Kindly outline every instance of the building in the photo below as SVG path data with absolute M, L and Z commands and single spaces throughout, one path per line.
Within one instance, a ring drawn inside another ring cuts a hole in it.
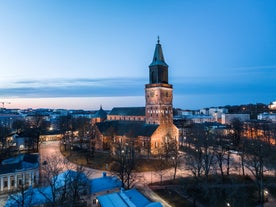
M 276 101 L 274 101 L 268 106 L 270 110 L 276 110 Z
M 145 121 L 145 107 L 116 107 L 111 110 L 112 111 L 108 114 L 107 119 L 108 120 L 120 120 L 137 121 Z
M 6 146 L 4 146 L 8 149 L 12 149 L 16 151 L 25 151 L 32 150 L 36 144 L 37 140 L 37 138 L 39 135 L 38 131 L 35 129 L 27 129 L 29 130 L 21 131 L 16 133 L 10 134 L 10 135 L 6 137 Z
M 155 155 L 160 153 L 165 142 L 172 139 L 178 141 L 178 129 L 173 123 L 173 108 L 172 104 L 173 96 L 173 87 L 168 80 L 168 66 L 165 61 L 161 45 L 159 39 L 158 40 L 155 49 L 152 62 L 149 66 L 149 83 L 145 85 L 145 100 L 146 102 L 145 107 L 119 107 L 113 108 L 107 116 L 107 120 L 102 122 L 95 123 L 97 133 L 96 144 L 96 149 L 105 150 L 115 150 L 114 147 L 118 143 L 125 145 L 131 145 L 135 146 L 136 151 L 141 154 L 148 155 L 150 154 Z
M 28 187 L 29 186 L 33 186 L 37 184 L 38 184 L 39 178 L 39 156 L 36 154 L 21 154 L 16 157 L 7 159 L 2 161 L 0 165 L 0 193 L 5 193 L 16 190 L 22 186 Z
M 259 120 L 263 120 L 270 121 L 274 123 L 276 123 L 276 113 L 261 113 L 263 114 L 258 114 L 257 119 Z
M 112 176 L 107 176 L 105 172 L 103 172 L 103 176 L 98 178 L 88 179 L 86 175 L 82 172 L 75 171 L 71 170 L 68 170 L 63 172 L 52 178 L 52 184 L 48 186 L 44 186 L 35 188 L 30 188 L 24 191 L 24 197 L 22 197 L 22 193 L 14 194 L 10 195 L 4 207 L 20 207 L 23 202 L 17 202 L 24 200 L 25 206 L 31 206 L 29 207 L 38 206 L 43 206 L 51 203 L 52 202 L 58 202 L 54 204 L 57 205 L 60 200 L 67 201 L 67 199 L 64 200 L 64 195 L 71 196 L 74 190 L 76 190 L 80 193 L 81 199 L 87 203 L 87 206 L 91 206 L 94 207 L 99 206 L 98 201 L 96 197 L 120 191 L 122 185 L 120 181 L 116 177 Z M 53 194 L 55 194 L 55 199 L 53 199 Z
M 97 123 L 102 122 L 106 120 L 107 118 L 107 112 L 102 109 L 102 106 L 100 106 L 100 108 L 93 116 L 91 120 L 93 126 L 96 122 Z
M 97 197 L 99 204 L 100 207 L 119 207 L 117 206 L 124 207 L 162 207 L 162 204 L 159 202 L 152 202 L 136 189 L 124 190 L 123 189 L 119 192 L 117 192 L 100 196 Z
M 5 127 L 12 128 L 13 122 L 17 120 L 23 120 L 23 117 L 17 113 L 11 113 L 10 110 L 0 110 L 0 125 Z
M 152 62 L 149 66 L 149 84 L 145 85 L 146 110 L 146 124 L 166 124 L 171 125 L 173 118 L 173 109 L 172 105 L 173 95 L 173 86 L 168 83 L 168 66 L 165 61 L 163 54 L 161 45 L 158 39 L 155 49 L 153 58 Z
M 224 124 L 231 124 L 232 120 L 234 119 L 238 119 L 243 122 L 246 121 L 250 120 L 250 114 L 221 114 L 221 123 Z
M 122 185 L 121 181 L 117 178 L 113 176 L 108 176 L 107 177 L 106 172 L 103 172 L 103 176 L 98 178 L 91 179 L 90 182 L 91 189 L 90 192 L 91 193 L 90 200 L 90 206 L 95 207 L 99 206 L 97 197 L 100 196 L 113 193 L 115 192 L 119 192 L 122 186 Z

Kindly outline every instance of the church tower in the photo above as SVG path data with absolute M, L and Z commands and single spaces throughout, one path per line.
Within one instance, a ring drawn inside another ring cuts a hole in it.
M 168 66 L 165 61 L 163 54 L 162 49 L 159 38 L 159 36 L 156 45 L 152 62 L 149 66 L 149 84 L 145 84 L 145 90 L 146 108 L 145 106 L 146 122 L 148 124 L 160 124 L 158 125 L 167 124 L 173 124 L 173 109 L 172 105 L 173 93 L 173 89 L 172 85 L 168 83 Z

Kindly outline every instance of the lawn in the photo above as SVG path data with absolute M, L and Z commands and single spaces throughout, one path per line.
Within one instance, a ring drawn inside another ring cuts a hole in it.
M 110 167 L 115 160 L 107 152 L 100 152 L 96 151 L 93 158 L 89 158 L 88 162 L 87 163 L 86 153 L 81 151 L 72 151 L 68 150 L 66 151 L 65 152 L 63 148 L 61 148 L 61 152 L 69 161 L 77 164 L 80 165 L 86 166 L 94 169 L 105 170 L 110 170 Z M 135 171 L 137 172 L 156 171 L 160 165 L 160 160 L 156 159 L 150 159 L 144 158 L 146 159 L 138 159 L 136 160 Z
M 249 177 L 237 176 L 230 176 L 223 179 L 220 178 L 219 175 L 210 176 L 207 182 L 204 178 L 200 179 L 196 184 L 191 177 L 178 179 L 174 181 L 170 181 L 164 182 L 162 186 L 159 185 L 159 188 L 156 188 L 157 184 L 153 190 L 174 206 L 192 206 L 193 198 L 195 198 L 196 202 L 203 204 L 207 207 L 224 207 L 228 205 L 237 207 L 252 206 L 257 206 L 257 194 L 256 187 L 254 183 Z M 266 187 L 269 193 L 275 198 L 276 188 L 271 185 Z M 266 177 L 265 181 L 265 185 L 268 184 L 275 183 L 275 178 L 271 177 Z M 181 192 L 181 197 L 175 192 Z M 188 204 L 181 204 L 182 201 Z M 180 189 L 182 190 L 174 191 L 176 189 Z M 162 190 L 159 190 L 161 186 Z M 189 198 L 188 200 L 185 198 Z

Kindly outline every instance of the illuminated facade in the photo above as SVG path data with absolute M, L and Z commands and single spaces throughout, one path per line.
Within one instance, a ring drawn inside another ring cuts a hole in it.
M 115 150 L 115 146 L 119 143 L 128 146 L 132 143 L 140 154 L 148 155 L 150 154 L 154 155 L 162 153 L 162 147 L 168 144 L 168 140 L 172 139 L 178 142 L 178 128 L 173 123 L 173 108 L 172 104 L 173 96 L 173 89 L 172 85 L 168 83 L 168 66 L 165 62 L 159 38 L 158 40 L 155 49 L 152 63 L 149 66 L 149 83 L 145 85 L 145 100 L 146 102 L 145 107 L 119 107 L 113 108 L 111 112 L 107 116 L 107 120 L 99 123 L 95 123 L 97 134 L 96 149 Z
M 159 39 L 156 45 L 154 54 L 152 62 L 149 66 L 149 84 L 146 84 L 145 89 L 146 107 L 145 111 L 146 117 L 146 124 L 172 124 L 173 116 L 173 109 L 172 105 L 173 93 L 173 89 L 172 85 L 168 83 L 168 66 L 165 62 L 161 45 Z

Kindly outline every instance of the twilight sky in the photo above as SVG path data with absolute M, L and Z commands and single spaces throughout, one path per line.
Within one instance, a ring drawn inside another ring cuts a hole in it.
M 144 86 L 148 81 L 148 66 L 152 60 L 158 34 L 166 61 L 169 66 L 169 81 L 174 87 L 174 107 L 179 107 L 185 109 L 194 109 L 231 104 L 263 103 L 268 104 L 276 99 L 276 0 L 233 0 L 229 1 L 211 0 L 141 0 L 137 1 L 117 0 L 84 0 L 80 1 L 76 0 L 2 0 L 0 4 L 0 102 L 4 101 L 11 102 L 6 108 L 37 108 L 42 107 L 55 108 L 98 109 L 101 103 L 105 109 L 110 109 L 115 106 L 144 106 L 145 102 L 144 93 Z

